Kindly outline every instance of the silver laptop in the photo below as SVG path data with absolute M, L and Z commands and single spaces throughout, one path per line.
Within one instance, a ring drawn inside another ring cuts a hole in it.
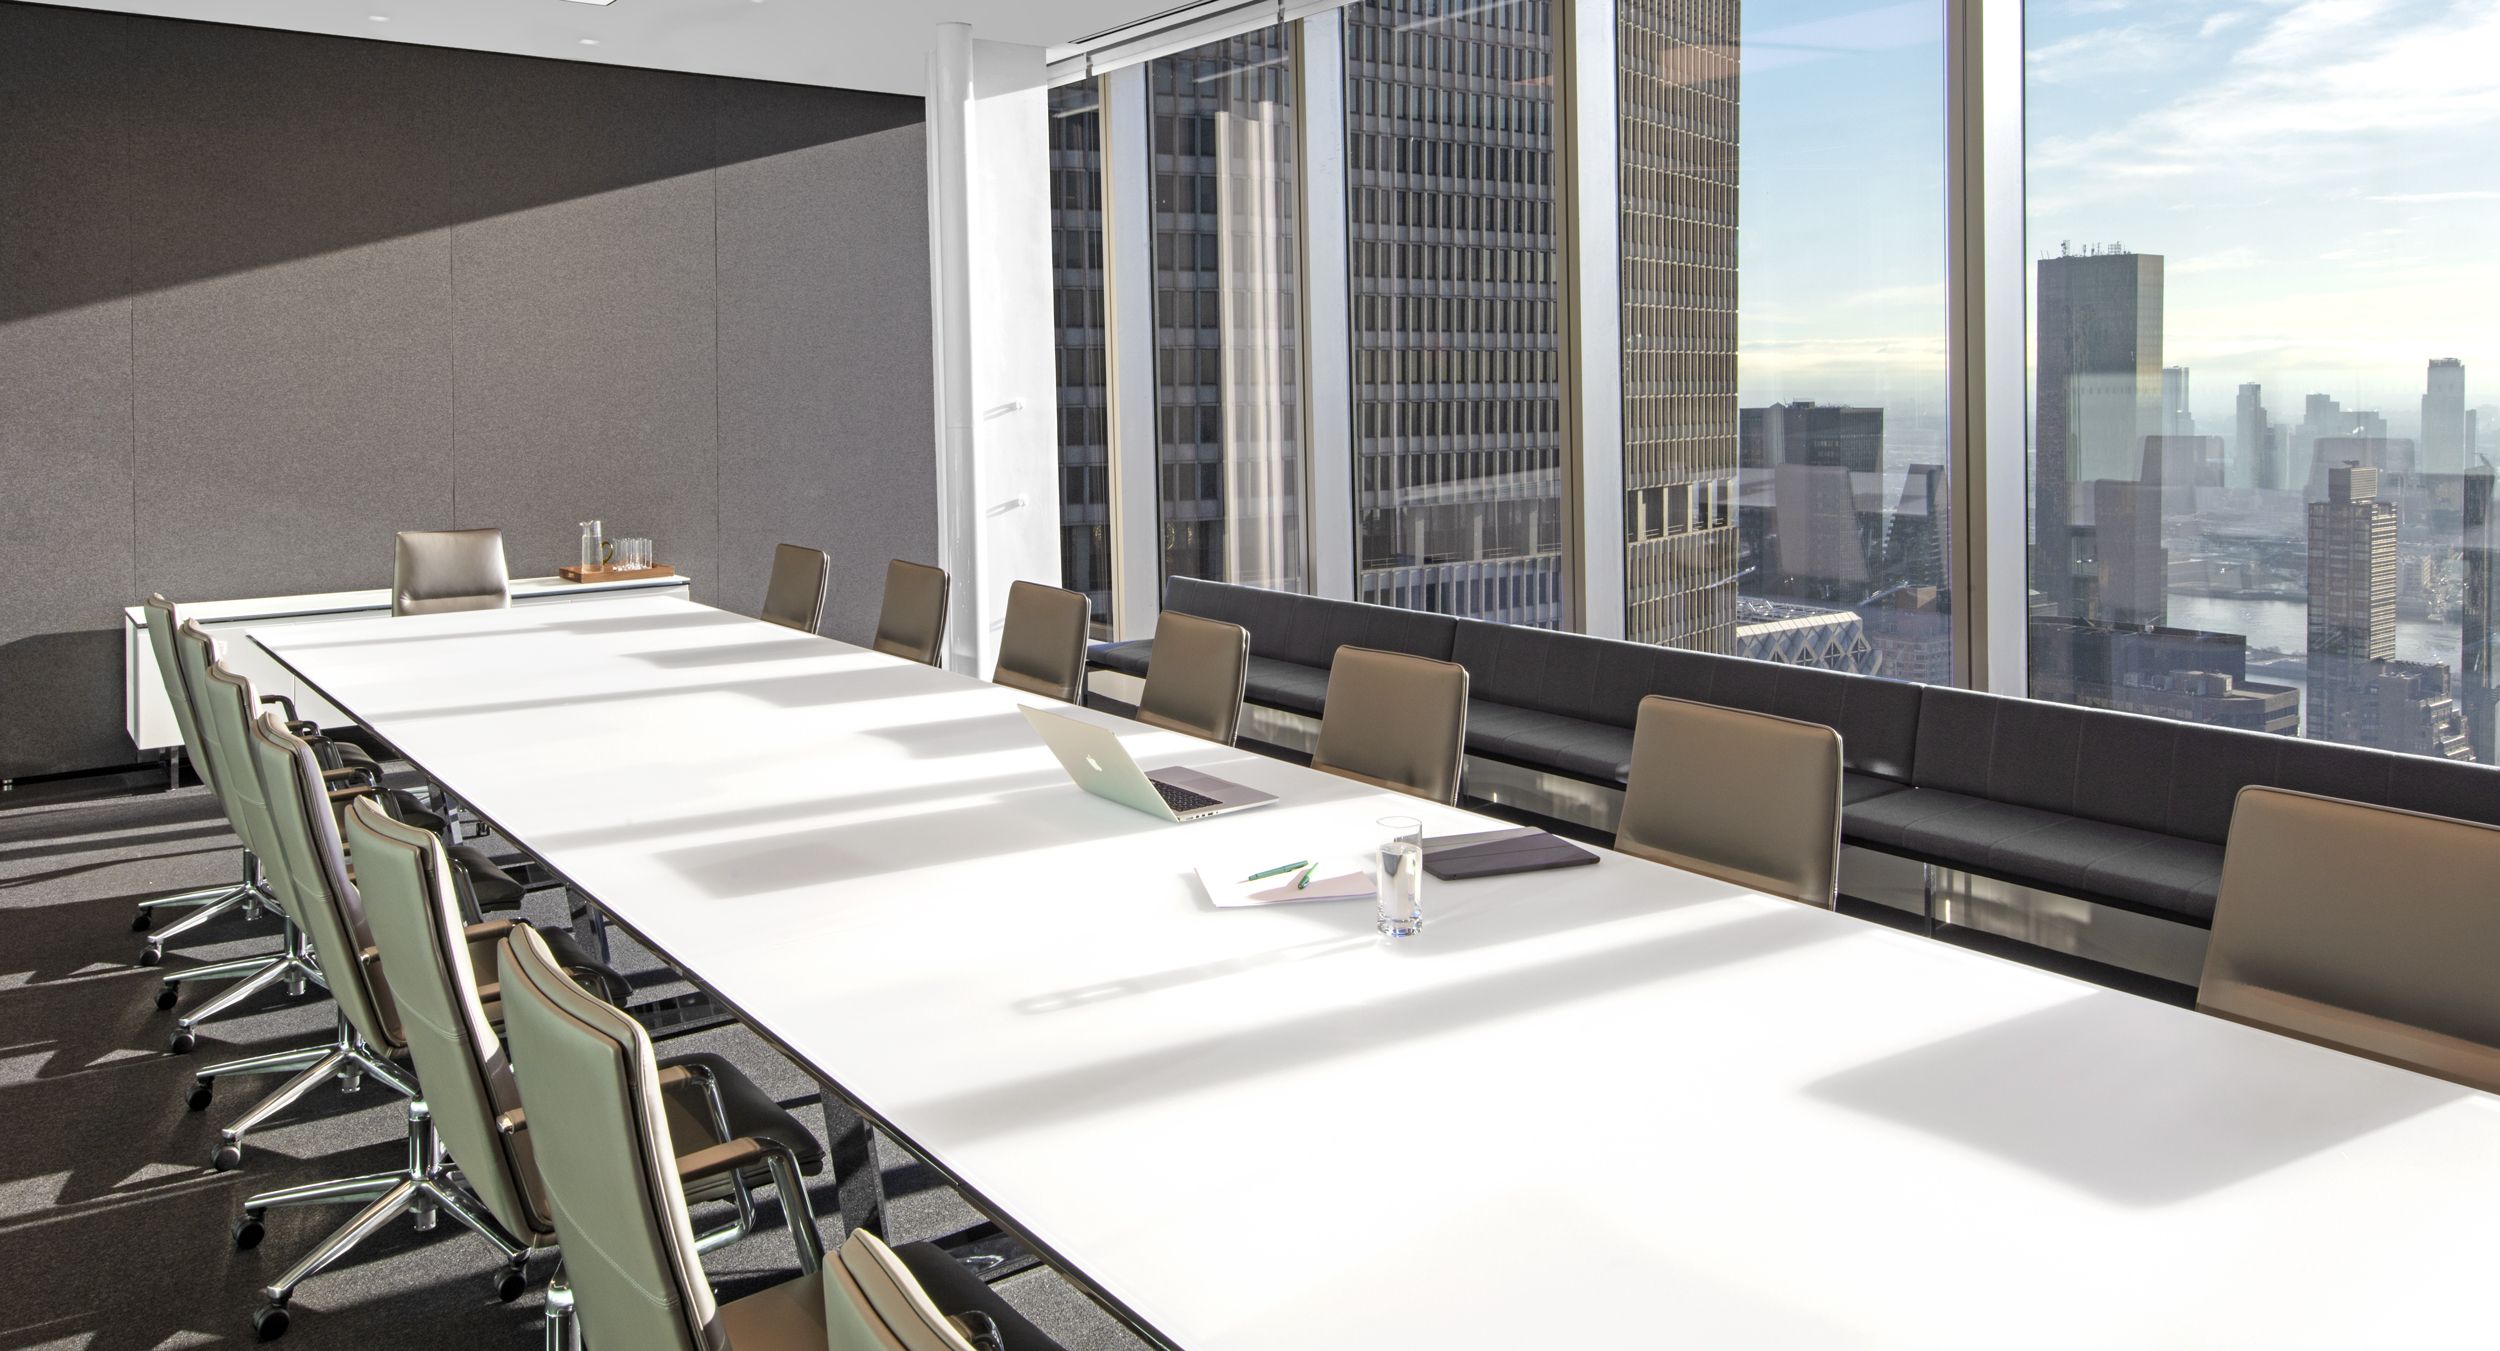
M 1020 706 L 1021 712 L 1049 746 L 1071 778 L 1087 792 L 1138 811 L 1181 823 L 1275 802 L 1275 795 L 1179 766 L 1148 772 L 1139 767 L 1110 728 L 1033 706 Z

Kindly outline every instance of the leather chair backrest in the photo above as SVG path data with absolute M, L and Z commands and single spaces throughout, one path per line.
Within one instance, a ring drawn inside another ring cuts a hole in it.
M 280 866 L 270 868 L 272 884 L 287 888 L 293 913 L 321 960 L 324 981 L 341 1011 L 370 1047 L 387 1052 L 402 1045 L 397 1016 L 384 981 L 374 976 L 361 956 L 373 943 L 346 860 L 317 757 L 309 743 L 288 730 L 280 715 L 264 713 L 251 723 L 250 750 L 267 803 Z
M 1469 682 L 1464 666 L 1410 655 L 1348 646 L 1337 648 L 1331 667 L 1322 723 L 1312 761 L 1313 768 L 1444 803 L 1456 803 L 1461 779 Z
M 160 593 L 151 594 L 142 606 L 146 629 L 157 667 L 189 758 L 205 783 L 215 792 L 214 768 L 205 749 L 195 715 L 195 700 L 183 673 L 176 636 L 182 617 L 178 608 Z
M 1250 638 L 1240 625 L 1166 609 L 1158 617 L 1148 671 L 1137 714 L 1138 721 L 1231 745 L 1237 740 L 1246 686 Z
M 889 563 L 873 648 L 880 652 L 933 665 L 938 664 L 943 647 L 949 592 L 949 577 L 942 569 L 895 559 Z
M 509 608 L 509 577 L 500 529 L 478 529 L 399 532 L 396 538 L 392 611 L 395 616 Z
M 1840 734 L 1821 724 L 1652 695 L 1640 703 L 1616 850 L 1827 909 L 1836 901 L 1842 786 L 1842 748 Z
M 587 1340 L 604 1351 L 730 1351 L 696 1250 L 648 1036 L 636 1021 L 580 989 L 559 967 L 534 929 L 517 928 L 498 945 L 503 1011 L 532 1138 L 544 1142 L 534 1150 Z
M 366 916 L 399 1012 L 404 1039 L 438 1128 L 472 1188 L 507 1233 L 531 1242 L 552 1238 L 554 1226 L 534 1188 L 534 1166 L 495 1124 L 500 1116 L 522 1105 L 511 1067 L 483 1004 L 447 853 L 436 836 L 391 817 L 369 797 L 352 803 L 345 821 L 346 840 L 358 864 Z
M 828 1351 L 938 1351 L 976 1351 L 972 1344 L 938 1308 L 899 1256 L 865 1228 L 855 1229 L 823 1271 L 823 1295 Z
M 1089 599 L 1081 593 L 1020 580 L 1011 584 L 993 683 L 1070 703 L 1081 703 L 1084 691 L 1086 642 L 1091 615 Z
M 2500 888 L 2500 828 L 2267 787 L 2247 787 L 2238 794 L 2226 847 L 2223 877 L 2197 1000 L 2200 1010 L 2500 1093 Z
M 830 557 L 823 551 L 787 543 L 777 544 L 760 619 L 811 634 L 820 632 L 829 587 Z
M 202 736 L 216 766 L 218 790 L 236 832 L 264 869 L 273 872 L 284 866 L 283 856 L 273 835 L 266 799 L 248 749 L 248 728 L 260 705 L 253 682 L 227 668 L 222 661 L 222 645 L 191 620 L 178 632 L 178 651 L 200 700 L 196 710 Z M 269 896 L 282 912 L 294 919 L 292 889 L 282 884 L 270 887 Z

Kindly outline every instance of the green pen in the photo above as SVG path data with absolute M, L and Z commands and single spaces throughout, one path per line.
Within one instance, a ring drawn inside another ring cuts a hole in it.
M 1301 874 L 1296 880 L 1295 887 L 1298 890 L 1307 888 L 1317 867 L 1317 861 L 1312 861 L 1306 866 Z
M 1306 860 L 1298 860 L 1293 862 L 1255 873 L 1244 879 L 1244 882 L 1251 882 L 1265 879 L 1306 867 L 1311 862 Z

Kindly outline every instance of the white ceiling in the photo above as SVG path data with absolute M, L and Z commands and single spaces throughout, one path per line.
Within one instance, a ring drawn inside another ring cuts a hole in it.
M 620 0 L 604 6 L 568 0 L 48 0 L 78 7 L 505 53 L 917 95 L 925 93 L 925 60 L 936 24 L 970 22 L 976 37 L 1053 49 L 1174 7 L 1174 0 Z

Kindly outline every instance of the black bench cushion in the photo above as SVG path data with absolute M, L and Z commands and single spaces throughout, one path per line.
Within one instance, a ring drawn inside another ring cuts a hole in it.
M 1320 715 L 1324 702 L 1328 678 L 1328 670 L 1264 657 L 1252 656 L 1248 661 L 1245 695 L 1247 703 L 1294 711 L 1316 717 Z
M 1918 787 L 1849 804 L 1844 810 L 1843 840 L 2145 913 L 2209 926 L 2221 879 L 2223 850 L 2217 845 L 1934 788 Z
M 1467 749 L 1470 754 L 1552 772 L 1603 785 L 1621 787 L 1628 773 L 1633 739 L 1631 729 L 1506 704 L 1470 699 L 1467 726 Z
M 1239 624 L 1249 632 L 1252 656 L 1327 670 L 1339 646 L 1351 645 L 1450 661 L 1457 620 L 1448 616 L 1188 578 L 1171 578 L 1167 585 L 1165 605 L 1175 610 Z
M 1152 643 L 1152 639 L 1137 639 L 1123 642 L 1094 644 L 1088 651 L 1088 660 L 1090 665 L 1141 678 L 1148 672 Z

